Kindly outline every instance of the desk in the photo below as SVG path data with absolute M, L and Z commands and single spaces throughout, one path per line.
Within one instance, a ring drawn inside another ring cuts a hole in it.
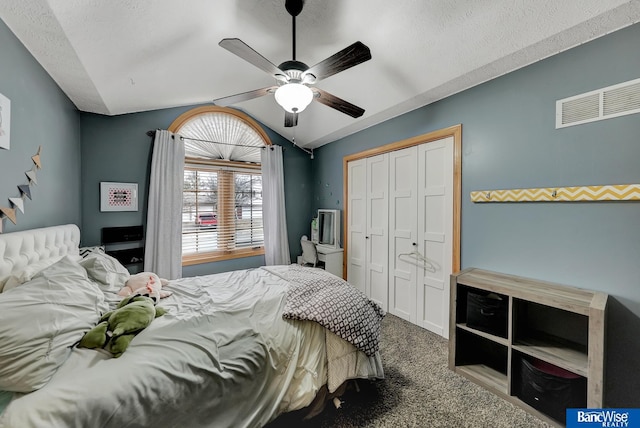
M 316 245 L 316 249 L 318 254 L 318 260 L 325 263 L 325 270 L 341 278 L 343 277 L 343 254 L 344 250 L 340 248 L 329 247 L 321 245 Z

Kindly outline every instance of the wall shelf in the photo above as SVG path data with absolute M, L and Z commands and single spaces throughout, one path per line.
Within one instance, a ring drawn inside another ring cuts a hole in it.
M 115 258 L 132 273 L 136 273 L 143 270 L 144 254 L 144 234 L 142 225 L 136 226 L 112 227 L 102 228 L 102 243 L 105 247 L 105 252 Z
M 616 185 L 581 186 L 569 187 L 537 188 L 471 191 L 470 196 L 472 202 L 564 202 L 597 201 L 633 201 L 640 200 L 640 184 L 620 184 Z

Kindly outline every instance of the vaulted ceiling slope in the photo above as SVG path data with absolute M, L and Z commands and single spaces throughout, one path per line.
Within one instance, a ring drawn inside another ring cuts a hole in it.
M 315 148 L 608 33 L 640 21 L 640 0 L 397 0 L 307 0 L 297 20 L 297 59 L 311 66 L 359 40 L 371 49 L 372 59 L 319 82 L 316 86 L 365 109 L 364 115 L 357 120 L 319 103 L 313 103 L 301 114 L 296 128 L 283 127 L 284 112 L 270 95 L 234 105 L 276 131 L 303 146 Z M 210 102 L 214 99 L 274 85 L 274 78 L 217 45 L 224 38 L 238 38 L 276 65 L 292 58 L 292 19 L 284 8 L 285 0 L 165 0 L 143 1 L 119 0 L 1 0 L 0 17 L 81 111 L 112 115 Z

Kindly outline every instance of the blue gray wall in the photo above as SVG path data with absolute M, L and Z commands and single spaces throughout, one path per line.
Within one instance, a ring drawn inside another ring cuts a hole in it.
M 558 130 L 554 128 L 555 100 L 640 77 L 640 25 L 635 25 L 338 141 L 317 150 L 314 162 L 267 128 L 274 143 L 285 146 L 287 212 L 292 256 L 299 253 L 299 236 L 308 233 L 310 215 L 316 208 L 342 208 L 342 159 L 345 155 L 461 123 L 463 128 L 462 266 L 474 266 L 609 292 L 606 404 L 616 407 L 640 407 L 640 267 L 640 227 L 640 202 L 472 204 L 468 195 L 471 190 L 640 182 L 640 143 L 640 118 L 634 115 Z M 41 144 L 43 169 L 38 171 L 38 186 L 32 186 L 33 200 L 25 201 L 25 214 L 18 213 L 18 226 L 4 219 L 5 230 L 17 230 L 66 223 L 80 224 L 86 245 L 99 243 L 101 227 L 145 223 L 146 185 L 150 165 L 151 139 L 144 134 L 148 130 L 167 127 L 186 107 L 112 117 L 78 113 L 68 99 L 0 20 L 0 92 L 12 100 L 11 150 L 0 150 L 0 206 L 7 206 L 9 197 L 18 196 L 17 184 L 27 184 L 24 172 L 32 168 L 31 157 Z M 99 208 L 99 181 L 138 182 L 141 193 L 141 210 L 136 213 L 100 213 Z M 185 268 L 185 276 L 260 265 L 262 257 Z
M 37 185 L 30 185 L 32 199 L 24 201 L 24 213 L 17 211 L 17 225 L 7 219 L 3 220 L 4 232 L 69 223 L 80 224 L 80 121 L 79 114 L 72 103 L 8 28 L 0 19 L 0 93 L 11 100 L 10 150 L 0 149 L 0 207 L 11 207 L 8 198 L 19 197 L 18 185 L 29 184 L 25 173 L 35 165 L 30 158 L 37 153 L 38 147 L 42 146 L 41 158 L 42 169 L 36 171 Z
M 618 407 L 640 407 L 640 272 L 640 202 L 542 203 L 473 204 L 468 195 L 474 190 L 610 184 L 640 183 L 640 115 L 636 114 L 557 130 L 555 126 L 555 101 L 564 98 L 640 77 L 640 23 L 404 115 L 325 146 L 316 151 L 314 163 L 314 208 L 344 208 L 342 198 L 342 159 L 345 155 L 462 123 L 462 267 L 476 267 L 603 291 L 610 294 L 608 331 L 606 403 Z
M 83 245 L 99 245 L 101 228 L 115 226 L 146 225 L 146 209 L 153 140 L 145 134 L 149 130 L 166 129 L 179 115 L 196 106 L 189 106 L 130 114 L 111 117 L 86 113 L 81 114 L 82 146 L 82 215 Z M 309 208 L 311 204 L 311 161 L 308 155 L 294 147 L 278 134 L 263 126 L 272 142 L 285 147 L 284 160 L 287 222 L 291 255 L 295 258 L 301 251 L 299 241 L 301 235 L 307 232 L 309 221 Z M 138 183 L 139 195 L 139 210 L 135 212 L 100 212 L 99 187 L 102 181 Z M 219 262 L 183 267 L 183 276 L 194 276 L 264 265 L 264 255 Z

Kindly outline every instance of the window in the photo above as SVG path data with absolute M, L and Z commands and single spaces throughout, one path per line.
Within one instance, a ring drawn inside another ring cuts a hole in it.
M 182 245 L 183 265 L 194 264 L 264 254 L 264 234 L 262 218 L 262 180 L 260 162 L 260 149 L 271 143 L 263 130 L 249 117 L 235 110 L 213 106 L 196 108 L 184 114 L 168 129 L 181 135 L 184 141 L 186 154 L 184 177 L 182 223 Z
M 211 160 L 205 164 L 186 163 L 185 167 L 183 199 L 183 229 L 182 249 L 184 257 L 212 253 L 224 256 L 239 250 L 255 250 L 263 247 L 264 237 L 262 218 L 262 179 L 260 170 L 255 168 L 230 167 Z

